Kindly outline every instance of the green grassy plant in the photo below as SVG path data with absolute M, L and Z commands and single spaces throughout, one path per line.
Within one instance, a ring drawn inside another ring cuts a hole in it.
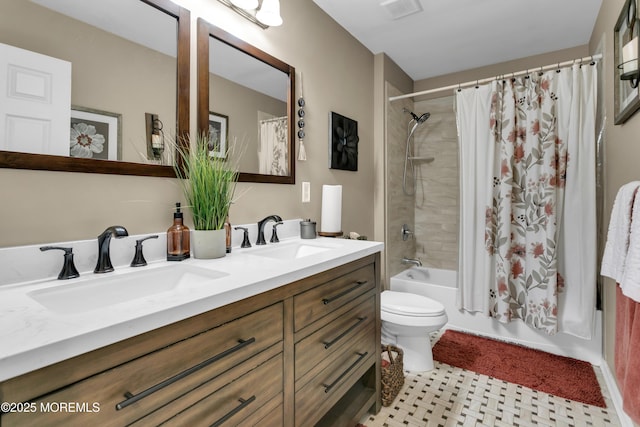
M 177 160 L 174 164 L 174 169 L 182 184 L 187 205 L 191 210 L 195 230 L 218 230 L 223 229 L 234 196 L 238 175 L 237 169 L 231 160 L 223 158 L 210 156 L 207 145 L 208 139 L 205 134 L 199 134 L 192 143 L 189 151 L 176 144 Z M 224 153 L 225 157 L 229 158 L 229 153 Z M 182 163 L 182 168 L 178 166 Z

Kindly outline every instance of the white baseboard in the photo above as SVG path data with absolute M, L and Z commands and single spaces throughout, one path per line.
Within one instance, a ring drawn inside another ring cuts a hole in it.
M 623 410 L 622 397 L 616 381 L 606 361 L 603 359 L 599 366 L 601 370 L 613 404 L 619 419 L 621 427 L 635 427 L 634 423 L 628 415 Z

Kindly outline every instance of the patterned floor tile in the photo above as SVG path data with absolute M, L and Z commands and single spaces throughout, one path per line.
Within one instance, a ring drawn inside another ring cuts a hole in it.
M 360 422 L 368 427 L 477 427 L 481 426 L 496 427 L 526 427 L 531 426 L 566 427 L 619 427 L 620 423 L 612 404 L 608 390 L 598 367 L 594 367 L 607 407 L 603 408 L 576 402 L 445 364 L 435 361 L 435 370 L 424 373 L 412 373 L 406 372 L 405 383 L 392 405 L 385 407 L 376 415 L 367 414 Z

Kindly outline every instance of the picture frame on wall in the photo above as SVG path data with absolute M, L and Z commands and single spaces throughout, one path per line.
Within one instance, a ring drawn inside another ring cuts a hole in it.
M 218 113 L 213 112 L 209 112 L 208 148 L 210 157 L 214 157 L 226 159 L 227 151 L 228 129 L 228 123 L 229 121 L 228 116 Z
M 637 18 L 636 9 L 636 0 L 627 0 L 622 8 L 614 29 L 614 124 L 624 124 L 640 107 L 640 94 L 638 86 L 638 44 L 640 29 L 640 22 Z M 636 73 L 631 72 L 635 67 Z
M 352 171 L 358 171 L 358 145 L 359 141 L 358 132 L 358 123 L 354 120 L 334 112 L 330 112 L 329 119 L 329 133 L 330 137 L 329 146 L 330 151 L 329 154 L 330 163 L 329 167 L 332 169 L 338 169 Z
M 122 160 L 122 141 L 121 114 L 78 106 L 71 106 L 69 156 L 79 158 L 90 158 L 104 160 Z

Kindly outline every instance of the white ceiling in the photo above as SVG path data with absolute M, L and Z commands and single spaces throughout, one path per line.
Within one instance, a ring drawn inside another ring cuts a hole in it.
M 386 52 L 414 81 L 530 56 L 588 44 L 601 5 L 603 0 L 417 0 L 422 8 L 421 12 L 395 20 L 391 19 L 389 12 L 379 4 L 386 1 L 397 5 L 396 0 L 312 0 L 323 10 L 348 31 L 374 54 Z

